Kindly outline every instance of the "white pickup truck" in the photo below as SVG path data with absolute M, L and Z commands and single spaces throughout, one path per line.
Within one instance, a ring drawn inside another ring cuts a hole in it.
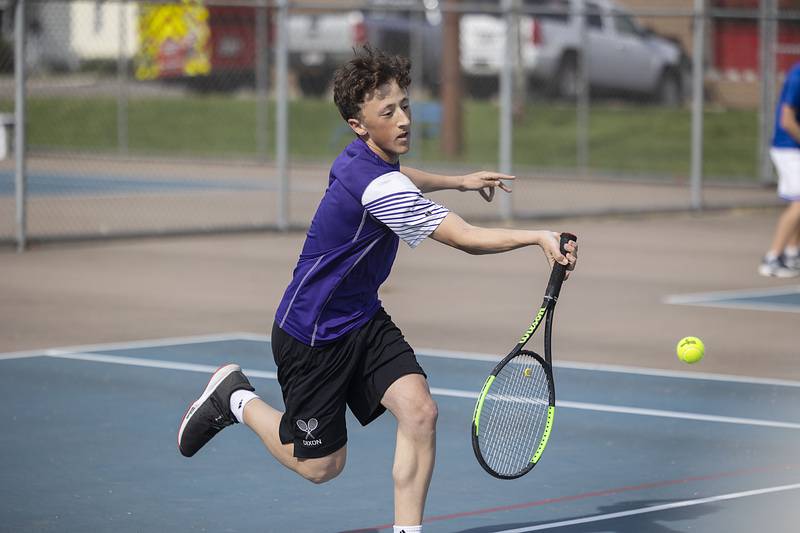
M 617 92 L 650 94 L 666 105 L 676 105 L 684 99 L 684 78 L 689 64 L 679 44 L 640 28 L 630 13 L 610 0 L 521 0 L 522 14 L 519 19 L 520 62 L 523 70 L 533 85 L 544 86 L 552 93 L 566 97 L 575 97 L 578 85 L 578 59 L 581 49 L 580 20 L 574 13 L 585 12 L 588 82 L 593 89 Z M 472 14 L 463 16 L 461 23 L 461 65 L 468 82 L 493 81 L 498 77 L 506 51 L 506 25 L 501 15 Z
M 390 53 L 410 56 L 412 33 L 416 30 L 421 41 L 422 65 L 422 80 L 414 81 L 429 86 L 438 86 L 441 43 L 440 17 L 438 11 L 430 10 L 419 17 L 411 16 L 411 8 L 417 5 L 415 0 L 370 0 L 371 9 L 348 11 L 309 13 L 292 13 L 288 18 L 289 38 L 289 61 L 302 91 L 307 94 L 319 95 L 327 89 L 335 69 L 353 56 L 353 48 L 368 42 L 374 46 Z M 404 4 L 409 6 L 409 11 L 397 11 Z M 392 9 L 381 9 L 387 3 L 392 5 Z
M 288 18 L 288 42 L 290 67 L 295 73 L 299 85 L 304 94 L 320 95 L 326 90 L 335 69 L 353 56 L 353 48 L 366 42 L 366 32 L 363 13 L 356 11 L 323 13 L 305 13 L 291 14 Z

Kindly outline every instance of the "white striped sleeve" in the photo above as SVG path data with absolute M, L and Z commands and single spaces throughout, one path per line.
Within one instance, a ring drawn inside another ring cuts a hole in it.
M 420 191 L 407 176 L 397 171 L 393 171 L 375 178 L 364 190 L 361 201 L 366 210 L 375 218 L 387 226 L 411 247 L 415 247 L 434 231 L 449 212 L 448 209 L 422 196 Z

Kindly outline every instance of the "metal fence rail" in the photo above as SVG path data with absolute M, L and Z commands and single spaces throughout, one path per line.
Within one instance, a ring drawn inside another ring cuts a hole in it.
M 725 0 L 619 1 L 611 12 L 581 0 L 504 0 L 500 2 L 417 1 L 305 2 L 294 0 L 219 2 L 48 1 L 20 0 L 0 12 L 0 208 L 0 240 L 22 247 L 33 241 L 306 227 L 327 182 L 327 165 L 353 136 L 333 106 L 330 84 L 334 68 L 364 42 L 412 58 L 412 150 L 403 162 L 449 172 L 492 167 L 518 176 L 514 194 L 487 205 L 471 195 L 439 192 L 440 200 L 472 220 L 503 220 L 777 204 L 767 148 L 774 123 L 775 96 L 787 67 L 800 58 L 800 14 L 777 0 L 754 1 L 752 6 L 731 8 Z

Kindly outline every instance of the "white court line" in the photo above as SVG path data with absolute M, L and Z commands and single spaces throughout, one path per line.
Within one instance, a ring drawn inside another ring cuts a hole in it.
M 782 295 L 800 293 L 800 285 L 785 286 L 757 289 L 736 289 L 719 291 L 670 295 L 666 299 L 678 303 L 699 302 L 718 299 L 726 299 L 740 297 L 756 297 Z
M 0 360 L 45 356 L 64 353 L 82 353 L 87 352 L 158 347 L 188 344 L 196 344 L 237 340 L 253 340 L 249 338 L 253 334 L 240 332 L 191 336 L 185 337 L 176 337 L 134 341 L 128 341 L 98 344 L 82 345 L 4 353 L 0 354 Z
M 553 366 L 557 368 L 627 374 L 684 379 L 704 380 L 750 384 L 774 386 L 800 387 L 800 381 L 770 378 L 765 378 L 714 373 L 691 372 L 676 370 L 666 370 L 632 366 L 568 361 L 556 361 Z M 429 357 L 481 361 L 496 363 L 500 361 L 501 357 L 495 354 L 446 350 L 430 348 L 419 348 L 414 350 L 418 356 Z M 270 336 L 250 333 L 243 333 L 241 339 L 259 342 L 271 342 Z
M 800 292 L 800 286 L 784 286 L 764 289 L 732 290 L 712 292 L 671 295 L 662 299 L 663 303 L 674 305 L 687 305 L 719 308 L 790 312 L 800 312 L 800 306 L 783 305 L 766 303 L 730 302 L 731 298 L 754 298 L 768 296 L 796 294 Z
M 231 332 L 226 333 L 185 337 L 164 338 L 160 339 L 87 345 L 0 354 L 0 360 L 16 359 L 43 356 L 54 354 L 143 348 L 222 341 L 239 340 L 258 342 L 271 342 L 271 336 L 246 332 Z M 554 367 L 581 370 L 685 379 L 704 380 L 774 386 L 800 387 L 800 381 L 711 373 L 665 370 L 631 366 L 565 361 L 554 362 Z M 492 362 L 499 362 L 500 356 L 493 354 L 434 349 L 430 348 L 421 348 L 414 350 L 420 356 Z
M 687 507 L 754 496 L 800 489 L 800 483 L 787 485 L 777 486 L 747 491 L 725 494 L 703 498 L 682 501 L 630 510 L 550 523 L 501 531 L 496 533 L 525 533 L 601 521 L 661 511 Z
M 209 374 L 214 372 L 220 367 L 212 365 L 207 365 L 148 359 L 120 356 L 90 353 L 56 353 L 46 356 L 56 358 L 97 362 L 143 367 L 176 370 L 205 373 Z M 249 369 L 242 369 L 249 377 L 253 377 L 269 379 L 277 379 L 277 374 L 274 372 Z
M 742 425 L 771 427 L 789 429 L 800 429 L 800 423 L 747 418 L 731 417 L 685 412 L 641 408 L 569 401 L 556 399 L 556 408 L 562 408 L 603 412 L 690 420 L 724 423 Z M 477 399 L 479 393 L 454 389 L 439 388 L 431 387 L 431 393 L 435 395 L 469 399 Z
M 738 302 L 713 301 L 699 302 L 679 302 L 664 300 L 664 303 L 678 305 L 695 306 L 711 308 L 726 309 L 751 310 L 756 311 L 772 311 L 794 313 L 800 313 L 800 307 L 796 306 L 760 303 Z
M 645 416 L 734 424 L 741 425 L 769 427 L 788 429 L 800 429 L 800 423 L 755 419 L 730 417 L 684 412 L 649 409 L 621 406 L 565 401 L 557 401 L 557 407 L 563 408 Z M 62 353 L 49 355 L 49 357 L 143 367 L 207 373 L 212 373 L 219 367 L 208 365 L 100 354 L 79 353 L 75 354 Z M 430 392 L 434 395 L 470 399 L 476 399 L 479 393 L 472 391 L 432 387 Z M 249 377 L 271 379 L 277 379 L 277 374 L 272 372 L 248 369 L 242 369 Z
M 796 387 L 800 387 L 800 381 L 713 373 L 692 372 L 656 369 L 632 366 L 568 361 L 555 361 L 553 367 L 558 368 L 628 374 L 684 379 L 705 380 L 762 385 Z M 500 360 L 499 356 L 484 353 L 462 352 L 421 348 L 416 351 L 416 355 L 447 358 L 484 361 L 496 363 Z

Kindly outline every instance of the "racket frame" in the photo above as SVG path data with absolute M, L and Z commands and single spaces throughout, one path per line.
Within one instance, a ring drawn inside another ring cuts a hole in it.
M 548 442 L 551 433 L 555 411 L 555 385 L 552 370 L 551 338 L 554 311 L 566 273 L 566 266 L 556 262 L 554 264 L 542 304 L 534 319 L 511 352 L 496 365 L 488 376 L 478 397 L 473 414 L 471 433 L 472 447 L 477 460 L 484 470 L 494 477 L 501 479 L 516 479 L 526 474 L 536 466 Z M 496 377 L 505 366 L 519 355 L 533 356 L 542 367 L 547 378 L 549 403 L 545 428 L 536 451 L 525 468 L 513 474 L 502 474 L 497 472 L 488 465 L 482 455 L 478 441 L 480 416 L 485 399 Z M 543 318 L 545 323 L 544 344 L 544 359 L 534 352 L 523 349 L 542 323 Z M 577 240 L 574 234 L 562 233 L 560 243 L 562 255 L 566 253 L 565 246 L 567 242 Z

